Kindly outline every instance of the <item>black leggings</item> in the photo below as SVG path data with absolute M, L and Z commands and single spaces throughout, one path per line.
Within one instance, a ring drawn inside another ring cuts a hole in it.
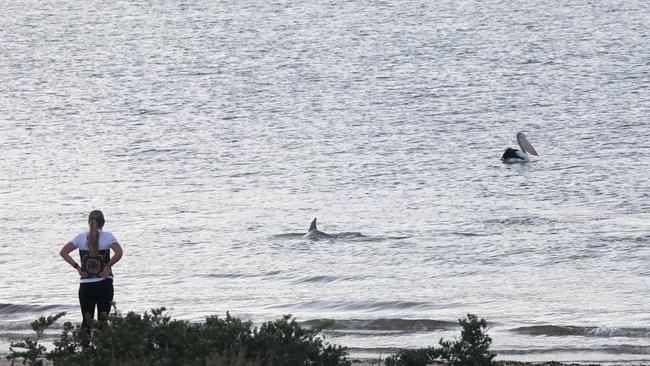
M 94 318 L 95 305 L 97 308 L 99 322 L 107 320 L 111 309 L 114 294 L 113 281 L 112 279 L 106 279 L 98 282 L 84 283 L 80 284 L 78 293 L 81 310 L 83 318 L 82 329 L 88 330 L 90 320 Z

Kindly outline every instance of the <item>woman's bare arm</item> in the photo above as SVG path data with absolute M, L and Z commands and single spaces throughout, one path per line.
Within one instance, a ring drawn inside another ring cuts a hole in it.
M 74 268 L 76 269 L 81 276 L 85 276 L 85 273 L 81 268 L 74 260 L 70 255 L 70 253 L 76 249 L 77 249 L 70 241 L 69 243 L 65 244 L 60 251 L 60 254 L 62 258 Z
M 111 249 L 113 250 L 114 254 L 108 264 L 109 267 L 111 267 L 121 259 L 123 255 L 123 250 L 119 243 L 115 242 L 116 243 L 111 244 Z
M 104 269 L 101 274 L 102 278 L 106 278 L 111 274 L 111 270 L 112 266 L 116 263 L 122 258 L 123 254 L 123 250 L 119 243 L 115 242 L 109 247 L 113 250 L 114 254 Z
M 63 259 L 73 267 L 76 269 L 79 266 L 69 254 L 77 248 L 70 242 L 66 244 L 65 244 L 60 251 L 60 254 Z

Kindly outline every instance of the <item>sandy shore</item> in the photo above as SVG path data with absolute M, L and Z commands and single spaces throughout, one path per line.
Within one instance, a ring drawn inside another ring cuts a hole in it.
M 496 361 L 496 366 L 604 366 L 600 364 L 590 363 L 574 363 L 544 362 L 535 362 L 531 363 L 527 362 L 507 361 Z M 384 366 L 383 360 L 375 359 L 352 359 L 352 366 Z M 620 363 L 612 362 L 605 364 L 608 366 L 613 366 L 617 365 L 624 366 L 650 366 L 650 364 L 640 363 L 630 363 L 626 361 Z M 431 366 L 442 366 L 442 363 L 437 363 L 435 364 L 431 364 Z
M 533 362 L 501 361 L 496 361 L 496 366 L 604 366 L 600 364 L 590 363 L 562 363 L 550 361 L 551 362 Z M 375 359 L 352 359 L 352 366 L 384 366 L 383 360 Z M 650 364 L 640 363 L 630 363 L 626 361 L 620 363 L 612 362 L 605 364 L 608 366 L 613 366 L 617 365 L 624 366 L 650 366 Z M 431 366 L 442 366 L 442 363 L 437 363 L 435 364 L 431 364 Z
M 497 361 L 497 366 L 602 366 L 598 364 L 580 363 L 569 363 L 547 362 L 528 363 L 511 361 Z M 383 360 L 375 359 L 352 359 L 352 366 L 383 366 Z M 607 363 L 608 366 L 620 365 L 621 366 L 650 366 L 650 364 L 638 363 L 630 363 L 626 362 L 618 363 Z M 0 366 L 11 366 L 11 361 L 6 360 L 6 356 L 2 356 L 0 360 Z M 51 362 L 46 360 L 43 366 L 53 366 Z M 22 362 L 18 361 L 14 365 L 22 365 Z M 442 366 L 442 364 L 434 364 L 431 366 Z

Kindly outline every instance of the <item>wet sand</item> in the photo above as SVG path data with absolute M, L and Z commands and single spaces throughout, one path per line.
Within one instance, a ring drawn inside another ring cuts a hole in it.
M 13 362 L 6 359 L 6 356 L 2 356 L 2 357 L 0 360 L 0 366 L 10 366 L 12 363 Z M 44 360 L 43 365 L 46 366 L 53 366 L 52 362 L 47 360 Z M 17 360 L 14 365 L 18 366 L 19 365 L 23 365 L 23 364 L 21 360 Z
M 531 363 L 511 361 L 497 361 L 495 366 L 601 366 L 601 364 L 587 363 L 570 363 L 548 362 L 537 362 Z M 356 358 L 351 360 L 352 362 L 352 366 L 384 366 L 384 360 L 374 359 L 360 359 Z M 650 366 L 650 364 L 642 363 L 630 363 L 626 361 L 620 363 L 612 362 L 608 362 L 606 366 L 613 366 L 617 365 L 624 366 Z M 6 356 L 2 356 L 0 360 L 0 366 L 11 366 L 11 361 L 6 360 Z M 52 362 L 45 360 L 44 366 L 53 366 Z M 16 361 L 14 365 L 23 365 L 22 361 Z M 441 362 L 440 363 L 431 364 L 431 366 L 442 366 Z
M 625 361 L 621 361 L 620 363 L 614 362 L 608 362 L 607 364 L 587 363 L 563 363 L 550 361 L 548 362 L 528 362 L 506 361 L 496 361 L 495 365 L 498 366 L 606 366 L 618 366 L 616 365 L 625 366 L 650 366 L 650 363 L 637 363 Z M 384 360 L 374 359 L 352 359 L 352 366 L 384 366 Z M 443 366 L 443 363 L 435 363 L 430 366 Z

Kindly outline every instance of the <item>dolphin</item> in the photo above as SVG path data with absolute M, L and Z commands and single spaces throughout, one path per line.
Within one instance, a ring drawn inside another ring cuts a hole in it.
M 316 224 L 317 218 L 314 218 L 311 222 L 308 232 L 308 233 L 303 236 L 303 238 L 310 239 L 310 240 L 327 239 L 333 239 L 333 236 L 330 235 L 325 233 L 318 230 Z

